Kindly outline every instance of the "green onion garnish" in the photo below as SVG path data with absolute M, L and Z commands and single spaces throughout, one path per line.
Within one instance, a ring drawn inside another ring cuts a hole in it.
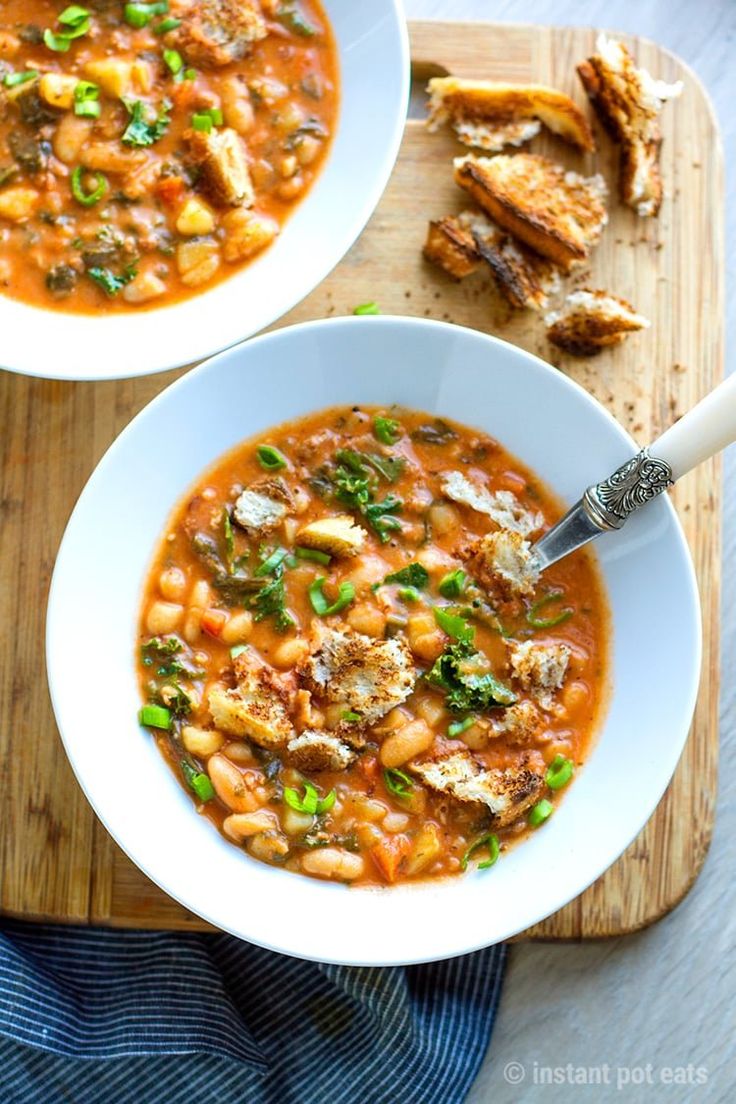
M 91 20 L 90 13 L 83 7 L 76 5 L 70 5 L 58 17 L 58 22 L 66 29 L 62 32 L 54 32 L 47 28 L 43 33 L 43 41 L 48 48 L 55 52 L 67 52 L 73 40 L 86 34 L 90 28 Z
M 435 607 L 434 612 L 435 619 L 439 628 L 452 638 L 461 642 L 471 643 L 474 638 L 474 628 L 468 624 L 464 617 L 451 613 L 447 610 L 439 607 Z
M 188 784 L 200 801 L 207 802 L 211 800 L 215 795 L 215 791 L 209 776 L 205 773 L 197 771 L 187 760 L 182 760 L 180 764 L 183 776 Z
M 85 171 L 80 165 L 73 170 L 71 177 L 71 190 L 75 200 L 85 207 L 90 207 L 99 202 L 106 193 L 108 186 L 107 178 L 100 172 L 87 174 L 95 177 L 95 188 L 90 192 L 85 192 L 82 183 L 82 177 Z
M 23 72 L 9 73 L 5 74 L 3 78 L 3 85 L 8 88 L 13 88 L 25 83 L 38 77 L 40 71 L 34 70 L 21 71 Z
M 360 713 L 355 712 L 350 710 L 345 710 L 341 715 L 341 720 L 350 723 L 356 723 L 360 722 L 362 718 Z
M 312 815 L 320 815 L 327 811 L 335 805 L 336 793 L 334 789 L 324 798 L 320 800 L 317 789 L 308 781 L 304 781 L 304 795 L 300 796 L 297 790 L 289 787 L 284 787 L 283 796 L 286 803 L 296 811 Z
M 287 466 L 287 461 L 283 454 L 275 447 L 268 445 L 259 445 L 256 451 L 256 454 L 261 467 L 268 471 L 274 471 L 282 469 Z
M 459 568 L 448 573 L 440 580 L 439 587 L 439 591 L 442 596 L 450 600 L 455 599 L 461 596 L 467 582 L 467 575 L 463 570 Z
M 469 716 L 461 721 L 451 723 L 448 727 L 448 736 L 451 738 L 458 736 L 469 729 L 476 721 L 475 716 Z
M 286 549 L 279 547 L 274 550 L 259 566 L 254 572 L 254 577 L 260 577 L 274 573 L 282 564 L 288 554 Z
M 558 790 L 562 788 L 569 782 L 573 775 L 574 771 L 574 764 L 571 760 L 558 753 L 551 762 L 546 773 L 545 780 L 550 789 L 554 790 Z
M 74 113 L 81 117 L 99 118 L 101 111 L 99 100 L 99 88 L 96 84 L 84 80 L 80 80 L 75 87 L 74 94 Z
M 232 659 L 234 659 L 247 650 L 248 646 L 247 644 L 238 644 L 230 648 L 230 655 Z
M 194 130 L 208 133 L 212 130 L 213 126 L 220 126 L 223 122 L 223 114 L 221 109 L 217 108 L 212 108 L 202 112 L 193 114 L 191 120 L 192 126 Z
M 182 75 L 184 80 L 192 81 L 197 79 L 197 73 L 196 69 L 190 67 L 185 69 Z
M 172 716 L 170 710 L 162 706 L 154 704 L 149 704 L 142 707 L 139 712 L 139 721 L 142 725 L 166 730 L 170 729 Z
M 136 2 L 126 3 L 124 7 L 123 17 L 126 22 L 134 28 L 139 29 L 147 25 L 155 15 L 162 15 L 167 13 L 169 9 L 168 0 L 161 0 L 161 2 L 149 3 Z M 176 21 L 178 25 L 182 21 Z
M 378 315 L 381 313 L 380 309 L 375 301 L 371 301 L 357 306 L 353 309 L 353 314 L 357 316 L 374 315 Z
M 163 60 L 170 72 L 175 76 L 182 70 L 184 63 L 182 56 L 176 49 L 165 49 L 163 52 Z
M 181 25 L 182 21 L 181 19 L 169 17 L 171 18 L 164 19 L 153 28 L 153 32 L 157 35 L 163 35 L 177 28 Z
M 355 588 L 353 584 L 347 581 L 340 583 L 337 599 L 330 605 L 323 592 L 323 588 L 326 580 L 321 575 L 309 586 L 308 591 L 309 598 L 313 609 L 320 617 L 329 616 L 341 611 L 353 601 L 355 596 Z
M 322 565 L 329 565 L 332 559 L 331 555 L 320 550 L 297 546 L 294 550 L 294 554 L 297 559 L 318 563 Z
M 385 786 L 389 793 L 396 797 L 405 798 L 410 796 L 414 786 L 413 780 L 404 772 L 396 768 L 388 768 L 383 770 L 383 778 Z
M 554 807 L 550 801 L 544 799 L 533 806 L 528 817 L 528 822 L 531 827 L 537 828 L 550 817 L 553 811 Z
M 381 443 L 391 446 L 397 442 L 401 435 L 401 427 L 399 422 L 393 419 L 378 415 L 374 418 L 373 425 L 374 434 Z M 355 313 L 358 313 L 359 307 Z
M 498 858 L 500 853 L 500 847 L 498 837 L 494 834 L 489 834 L 481 837 L 472 843 L 463 856 L 461 863 L 461 868 L 464 872 L 467 868 L 469 860 L 476 851 L 482 847 L 486 847 L 489 855 L 488 859 L 478 864 L 478 869 L 485 869 L 494 865 Z
M 564 592 L 558 589 L 550 592 L 534 604 L 527 613 L 526 617 L 527 621 L 534 629 L 546 629 L 554 627 L 567 621 L 573 614 L 574 610 L 570 607 L 563 608 L 559 613 L 548 618 L 541 618 L 537 616 L 538 611 L 553 602 L 557 601 L 564 596 Z
M 421 593 L 414 587 L 403 587 L 398 590 L 398 597 L 403 601 L 407 603 L 415 603 L 421 600 Z

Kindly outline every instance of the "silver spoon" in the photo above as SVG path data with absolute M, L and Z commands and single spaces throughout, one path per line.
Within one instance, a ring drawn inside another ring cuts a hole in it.
M 725 380 L 651 444 L 629 459 L 607 478 L 589 487 L 578 502 L 531 548 L 542 571 L 602 534 L 620 529 L 631 514 L 671 486 L 680 477 L 736 440 L 736 374 Z

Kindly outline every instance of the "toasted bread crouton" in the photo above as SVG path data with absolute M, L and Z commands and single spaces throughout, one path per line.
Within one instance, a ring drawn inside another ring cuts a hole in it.
M 288 680 L 256 657 L 249 649 L 237 656 L 234 663 L 237 685 L 233 690 L 216 685 L 209 691 L 208 705 L 217 729 L 234 736 L 245 737 L 265 748 L 282 748 L 295 734 L 289 710 L 293 696 Z
M 297 532 L 297 544 L 338 556 L 354 556 L 362 549 L 367 535 L 366 531 L 356 524 L 350 515 L 340 515 L 318 519 Z
M 515 532 L 523 536 L 527 536 L 544 526 L 544 517 L 540 512 L 527 510 L 511 491 L 491 492 L 480 484 L 472 482 L 459 471 L 448 471 L 441 474 L 441 487 L 444 494 L 454 502 L 464 505 L 491 518 L 500 528 Z
M 561 309 L 550 313 L 545 317 L 548 341 L 574 356 L 591 356 L 601 352 L 603 348 L 621 343 L 629 333 L 650 327 L 649 320 L 637 313 L 627 301 L 603 291 L 594 291 L 583 289 L 574 292 L 567 296 Z
M 512 677 L 518 680 L 523 688 L 533 694 L 544 709 L 550 709 L 553 703 L 553 691 L 562 687 L 567 671 L 571 650 L 564 644 L 538 644 L 531 641 L 509 643 L 510 661 Z
M 600 35 L 597 42 L 597 53 L 578 66 L 578 73 L 590 100 L 613 139 L 621 146 L 620 178 L 619 183 L 622 201 L 644 217 L 657 215 L 662 201 L 662 187 L 659 158 L 662 139 L 659 124 L 659 116 L 666 101 L 680 96 L 683 86 L 681 81 L 671 84 L 656 80 L 644 69 L 637 68 L 628 50 L 623 44 Z
M 549 295 L 557 291 L 560 285 L 560 269 L 556 264 L 527 247 L 482 215 L 473 219 L 471 229 L 478 253 L 491 269 L 498 289 L 512 307 L 520 309 L 541 309 L 546 307 Z
M 605 184 L 601 176 L 585 178 L 539 155 L 521 153 L 486 158 L 469 155 L 454 159 L 455 180 L 495 222 L 539 254 L 550 259 L 567 272 L 575 262 L 587 260 L 590 249 L 597 241 L 607 221 L 605 205 Z
M 540 576 L 540 569 L 529 544 L 519 533 L 504 529 L 500 529 L 484 536 L 471 544 L 468 550 L 468 566 L 475 579 L 489 592 L 502 599 L 532 596 Z
M 347 769 L 356 759 L 356 752 L 336 736 L 330 732 L 307 730 L 290 740 L 287 746 L 291 764 L 299 770 L 307 773 L 328 770 L 337 771 Z
M 293 508 L 293 496 L 283 479 L 277 477 L 259 481 L 243 491 L 235 502 L 232 513 L 233 520 L 251 536 L 265 536 L 279 526 Z
M 410 763 L 408 768 L 419 776 L 427 786 L 441 793 L 447 794 L 462 802 L 487 806 L 492 815 L 494 827 L 501 828 L 516 820 L 532 805 L 536 802 L 546 787 L 544 776 L 526 767 L 484 770 L 470 752 L 463 750 L 436 759 Z
M 548 86 L 533 84 L 528 85 L 465 79 L 450 76 L 431 79 L 428 86 L 430 114 L 428 124 L 430 130 L 435 130 L 442 123 L 449 121 L 463 144 L 495 153 L 508 145 L 518 146 L 534 137 L 538 133 L 541 123 L 567 141 L 585 151 L 593 151 L 595 147 L 592 131 L 581 109 L 565 94 Z
M 255 43 L 266 37 L 268 29 L 258 0 L 171 0 L 170 14 L 181 20 L 181 25 L 166 38 L 181 51 L 190 64 L 204 68 L 224 66 L 247 55 Z
M 410 651 L 404 641 L 398 637 L 383 640 L 375 639 L 351 630 L 335 630 L 319 626 L 314 642 L 315 650 L 299 668 L 299 673 L 308 688 L 327 702 L 345 704 L 345 709 L 360 714 L 363 726 L 373 724 L 408 697 L 414 688 L 416 674 Z M 355 725 L 338 727 L 339 734 L 346 739 Z
M 501 716 L 493 726 L 492 735 L 497 736 L 503 736 L 507 742 L 516 745 L 527 745 L 533 742 L 541 733 L 544 724 L 542 716 L 533 703 L 527 700 L 522 700 L 503 710 Z
M 464 278 L 478 269 L 481 259 L 471 231 L 463 225 L 458 217 L 448 216 L 429 222 L 427 239 L 423 249 L 423 254 L 426 260 L 440 268 L 453 278 L 459 280 Z
M 250 175 L 245 145 L 237 132 L 230 128 L 220 128 L 209 131 L 187 131 L 186 135 L 191 161 L 200 170 L 200 178 L 203 189 L 214 203 L 221 206 L 253 206 L 255 195 Z

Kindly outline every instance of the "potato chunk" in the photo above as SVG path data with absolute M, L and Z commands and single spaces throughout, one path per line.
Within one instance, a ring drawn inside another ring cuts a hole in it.
M 99 85 L 102 91 L 115 98 L 120 98 L 130 95 L 133 91 L 133 78 L 134 62 L 111 57 L 87 62 L 84 68 L 84 73 L 93 81 Z
M 226 236 L 223 246 L 223 256 L 226 261 L 233 262 L 253 256 L 271 243 L 279 231 L 279 225 L 274 219 L 245 209 L 241 207 L 228 212 L 222 219 L 222 224 L 226 232 Z
M 74 92 L 78 82 L 77 77 L 53 73 L 46 73 L 39 79 L 39 94 L 44 101 L 53 107 L 64 110 L 70 109 L 74 103 Z
M 354 556 L 361 550 L 367 535 L 365 530 L 358 526 L 348 514 L 320 519 L 305 526 L 297 534 L 297 542 L 303 546 L 336 555 Z
M 212 232 L 215 226 L 215 220 L 213 212 L 203 200 L 197 197 L 192 197 L 186 200 L 177 217 L 176 228 L 179 233 L 186 236 L 206 235 Z
M 176 262 L 183 283 L 190 287 L 196 287 L 208 281 L 218 269 L 220 264 L 219 248 L 215 242 L 208 240 L 194 240 L 183 242 L 177 247 Z
M 38 193 L 35 189 L 19 186 L 6 189 L 0 193 L 0 217 L 17 222 L 23 221 L 32 215 L 40 198 Z

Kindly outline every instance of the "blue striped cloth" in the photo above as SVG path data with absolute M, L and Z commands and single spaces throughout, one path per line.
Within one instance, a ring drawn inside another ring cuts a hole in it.
M 5 920 L 0 927 L 0 1103 L 5 1104 L 263 1104 L 366 1104 L 455 1104 L 466 1096 L 488 1045 L 503 978 L 505 947 L 494 947 L 463 957 L 418 967 L 375 969 L 321 965 L 284 957 L 223 935 L 108 930 L 27 924 Z

